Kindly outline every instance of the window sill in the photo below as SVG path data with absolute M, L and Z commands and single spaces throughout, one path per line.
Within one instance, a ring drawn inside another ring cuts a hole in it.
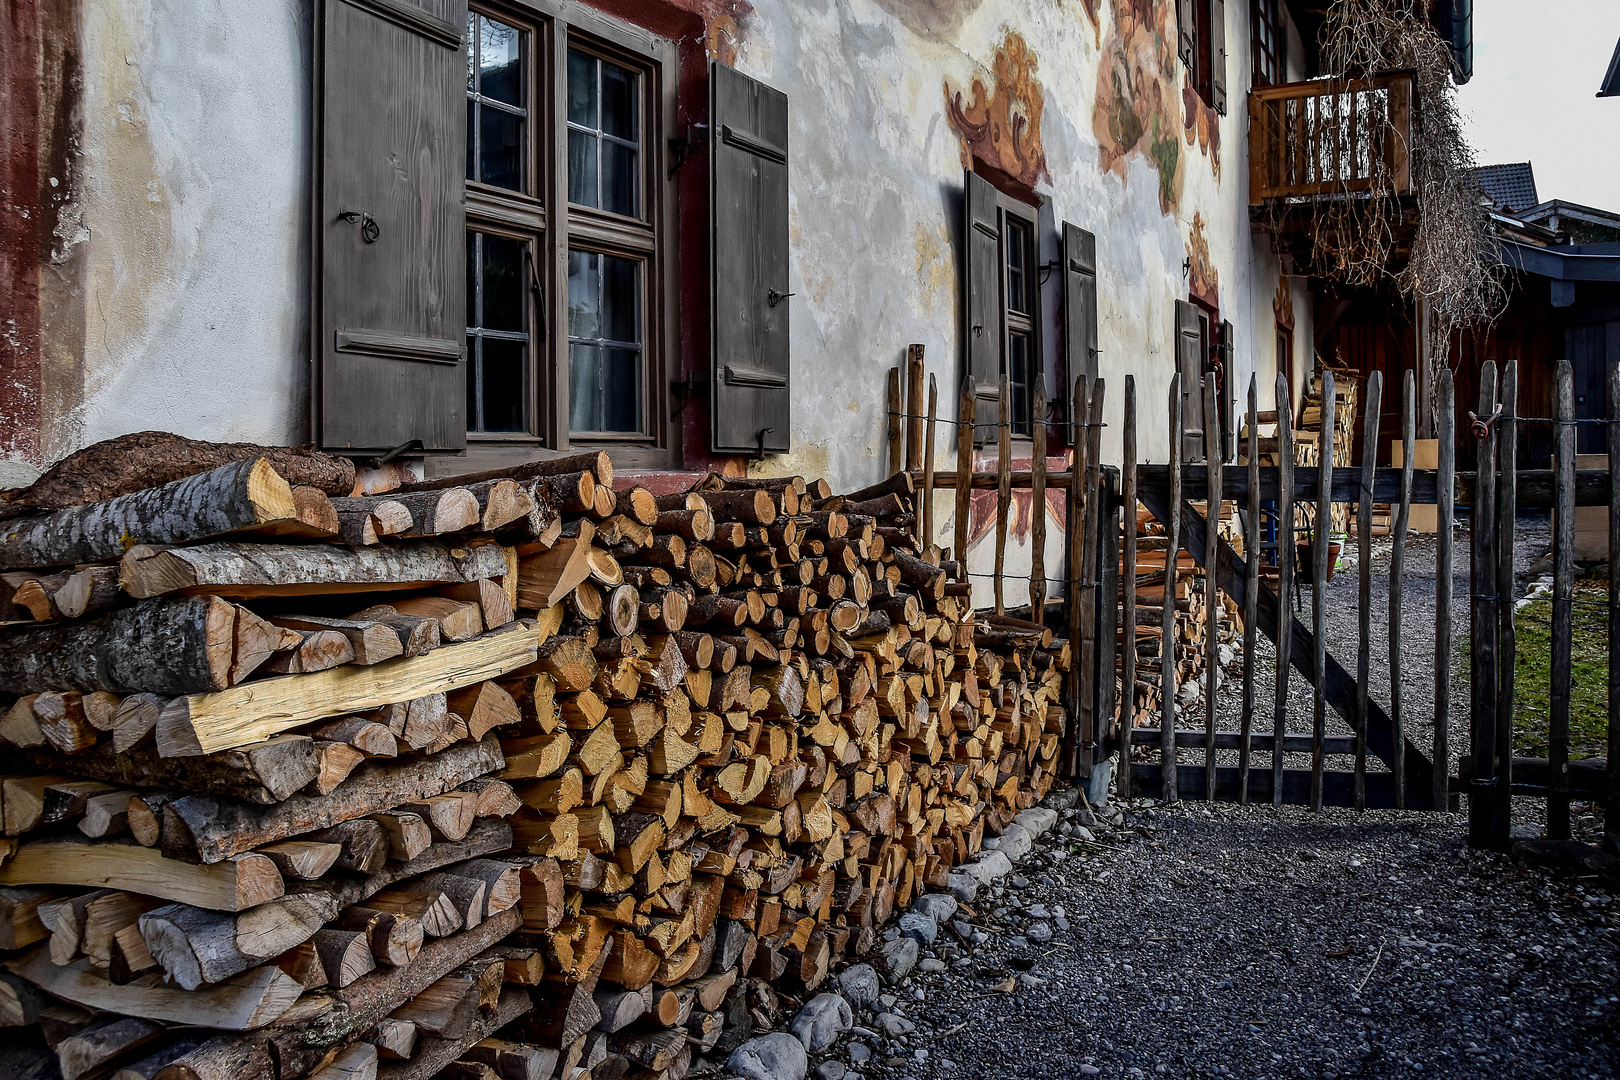
M 676 468 L 675 455 L 669 450 L 656 447 L 618 444 L 578 443 L 565 452 L 542 447 L 537 442 L 498 441 L 476 442 L 470 439 L 467 449 L 461 453 L 429 455 L 423 458 L 425 479 L 435 479 L 488 470 L 510 468 L 527 463 L 598 450 L 608 451 L 616 470 L 660 470 Z

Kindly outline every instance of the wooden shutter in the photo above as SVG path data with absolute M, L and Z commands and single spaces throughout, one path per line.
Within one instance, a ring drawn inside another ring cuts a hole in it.
M 788 169 L 788 108 L 786 95 L 716 62 L 711 65 L 710 163 L 711 169 L 711 298 L 713 354 L 711 427 L 713 452 L 754 454 L 788 451 L 790 444 Z
M 1210 28 L 1209 59 L 1211 70 L 1212 107 L 1223 117 L 1227 112 L 1227 60 L 1225 18 L 1225 0 L 1206 0 L 1209 4 L 1209 24 Z
M 1098 302 L 1096 272 L 1096 246 L 1094 234 L 1064 221 L 1062 231 L 1064 346 L 1068 381 L 1071 387 L 1078 376 L 1085 374 L 1090 382 L 1096 379 L 1098 368 Z M 1072 391 L 1065 399 L 1065 404 L 1072 409 Z M 1071 440 L 1078 438 L 1078 431 L 1071 428 Z M 1071 418 L 1071 424 L 1077 424 L 1081 418 Z
M 1181 395 L 1183 407 L 1184 431 L 1182 454 L 1185 461 L 1200 459 L 1203 454 L 1203 401 L 1204 333 L 1200 310 L 1190 302 L 1178 300 L 1176 304 L 1177 337 L 1176 354 L 1178 369 L 1181 376 Z
M 1218 350 L 1221 378 L 1219 404 L 1222 438 L 1221 453 L 1224 461 L 1235 460 L 1236 448 L 1236 418 L 1235 397 L 1237 389 L 1233 366 L 1234 340 L 1234 328 L 1232 322 L 1223 320 L 1220 324 Z
M 1177 34 L 1177 53 L 1188 73 L 1196 76 L 1196 12 L 1195 5 L 1206 0 L 1176 0 Z
M 963 328 L 965 375 L 972 383 L 976 399 L 975 425 L 975 436 L 977 442 L 993 439 L 997 422 L 1001 357 L 1005 321 L 1001 287 L 1001 240 L 998 191 L 987 181 L 968 170 L 965 174 L 964 283 Z
M 458 450 L 465 447 L 465 205 L 466 115 L 465 0 L 326 0 L 318 12 L 313 256 L 315 260 L 315 433 L 320 445 L 333 450 L 382 450 L 419 440 L 426 451 Z

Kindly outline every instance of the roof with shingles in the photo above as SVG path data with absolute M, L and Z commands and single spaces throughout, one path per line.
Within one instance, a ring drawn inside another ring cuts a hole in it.
M 1539 204 L 1531 162 L 1522 162 L 1478 167 L 1475 172 L 1484 194 L 1492 200 L 1500 210 L 1523 212 Z

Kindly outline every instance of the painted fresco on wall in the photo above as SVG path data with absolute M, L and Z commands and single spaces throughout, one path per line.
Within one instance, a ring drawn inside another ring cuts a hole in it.
M 1180 86 L 1181 65 L 1176 54 L 1176 24 L 1173 0 L 1109 0 L 1112 16 L 1110 33 L 1103 43 L 1093 120 L 1094 132 L 1099 143 L 1101 167 L 1124 179 L 1131 155 L 1140 157 L 1158 171 L 1160 212 L 1173 214 L 1180 205 L 1184 184 L 1186 154 L 1182 150 L 1196 148 L 1209 159 L 1218 181 L 1220 168 L 1218 115 L 1198 98 L 1189 81 Z
M 1045 93 L 1034 75 L 1039 61 L 1020 33 L 1009 30 L 993 57 L 991 86 L 975 75 L 965 99 L 962 89 L 953 89 L 948 78 L 944 82 L 947 118 L 960 139 L 963 168 L 972 168 L 975 158 L 1032 190 L 1038 180 L 1051 180 L 1041 140 L 1040 125 Z
M 1190 295 L 1215 310 L 1219 310 L 1219 288 L 1218 271 L 1212 264 L 1209 246 L 1205 233 L 1205 222 L 1201 212 L 1194 212 L 1192 228 L 1186 244 L 1188 263 L 1188 278 Z

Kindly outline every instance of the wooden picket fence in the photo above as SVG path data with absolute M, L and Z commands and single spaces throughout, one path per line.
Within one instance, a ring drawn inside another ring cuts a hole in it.
M 1603 805 L 1612 833 L 1620 821 L 1620 693 L 1620 582 L 1610 576 L 1608 592 L 1607 758 L 1570 759 L 1570 727 L 1575 508 L 1608 506 L 1610 563 L 1620 548 L 1620 364 L 1609 375 L 1608 469 L 1576 470 L 1573 374 L 1567 361 L 1558 368 L 1556 417 L 1518 416 L 1516 365 L 1485 363 L 1477 374 L 1478 411 L 1469 413 L 1476 469 L 1458 472 L 1455 394 L 1451 372 L 1442 371 L 1436 387 L 1437 467 L 1414 468 L 1417 393 L 1410 371 L 1401 388 L 1402 467 L 1376 465 L 1383 384 L 1375 371 L 1362 390 L 1360 465 L 1334 467 L 1333 373 L 1324 369 L 1316 465 L 1295 466 L 1292 422 L 1280 422 L 1274 446 L 1261 445 L 1258 382 L 1250 380 L 1241 463 L 1181 461 L 1185 424 L 1178 374 L 1166 398 L 1167 465 L 1138 461 L 1140 419 L 1134 377 L 1125 377 L 1122 461 L 1117 467 L 1099 461 L 1105 384 L 1077 379 L 1072 388 L 1073 466 L 1048 472 L 1044 424 L 1031 424 L 1031 469 L 1013 470 L 1007 386 L 1001 387 L 994 470 L 975 469 L 974 391 L 964 386 L 954 421 L 939 416 L 937 387 L 922 372 L 922 348 L 915 345 L 888 383 L 890 468 L 910 475 L 921 494 L 917 529 L 934 536 L 934 491 L 955 491 L 955 548 L 960 582 L 968 580 L 969 502 L 973 490 L 996 491 L 993 605 L 982 618 L 1062 627 L 1072 650 L 1067 759 L 1071 779 L 1090 779 L 1095 764 L 1117 753 L 1116 792 L 1126 795 L 1444 811 L 1469 796 L 1470 841 L 1479 846 L 1508 847 L 1515 797 L 1546 798 L 1548 838 L 1568 838 L 1572 800 Z M 1201 570 L 1207 616 L 1203 678 L 1215 683 L 1224 595 L 1239 613 L 1243 655 L 1237 730 L 1221 728 L 1215 693 L 1203 693 L 1201 725 L 1182 721 L 1176 694 L 1175 603 L 1161 602 L 1158 727 L 1133 714 L 1142 679 L 1137 657 L 1139 505 L 1163 525 L 1166 568 L 1185 550 Z M 1551 688 L 1547 758 L 1515 754 L 1515 524 L 1521 510 L 1554 511 Z M 1355 506 L 1358 588 L 1352 612 L 1330 612 L 1326 588 L 1331 552 L 1328 527 L 1312 530 L 1307 583 L 1292 556 L 1296 508 L 1327 524 L 1337 503 Z M 1436 506 L 1433 621 L 1419 626 L 1406 617 L 1407 547 L 1412 505 Z M 1012 491 L 1033 493 L 1029 606 L 1009 607 L 1005 568 Z M 1373 505 L 1391 508 L 1386 655 L 1373 655 Z M 1452 616 L 1459 506 L 1470 526 L 1467 654 L 1459 655 Z M 1045 573 L 1046 490 L 1066 491 L 1065 574 Z M 1530 422 L 1555 425 L 1555 468 L 1518 468 L 1518 431 Z M 1454 665 L 1466 662 L 1470 691 L 1468 744 L 1459 755 L 1451 740 Z M 1412 740 L 1414 680 L 1432 681 L 1432 737 L 1421 747 Z M 1211 491 L 1240 508 L 1242 552 L 1222 538 L 1209 506 Z M 1289 731 L 1289 689 L 1298 676 L 1313 690 L 1309 734 Z M 1327 644 L 1329 620 L 1349 614 L 1355 618 L 1354 658 L 1344 663 Z M 1412 635 L 1428 633 L 1434 640 L 1433 668 L 1414 671 L 1402 648 Z M 954 471 L 936 468 L 937 428 L 954 425 L 958 459 Z M 1202 399 L 1207 446 L 1222 446 L 1216 394 L 1207 386 Z M 1260 635 L 1276 648 L 1275 672 L 1265 688 L 1255 669 Z M 1389 693 L 1381 702 L 1366 689 L 1375 666 L 1384 666 Z M 1274 390 L 1278 417 L 1290 417 L 1290 389 L 1280 375 Z M 1262 520 L 1279 523 L 1277 544 L 1262 544 Z M 1329 713 L 1342 718 L 1349 736 L 1329 736 Z M 1045 417 L 1046 403 L 1038 382 L 1032 416 Z M 1261 577 L 1262 562 L 1274 563 L 1275 589 Z M 1290 610 L 1309 599 L 1309 627 Z M 1308 767 L 1289 767 L 1289 754 L 1309 755 Z M 1235 765 L 1218 760 L 1221 751 L 1236 752 Z

